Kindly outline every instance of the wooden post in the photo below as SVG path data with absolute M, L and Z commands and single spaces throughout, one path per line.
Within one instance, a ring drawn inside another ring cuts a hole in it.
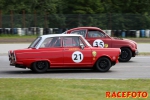
M 47 15 L 48 13 L 46 11 L 45 16 L 45 28 L 49 28 L 47 26 Z
M 109 22 L 110 20 L 109 25 L 109 29 L 112 30 L 112 17 L 110 12 L 109 14 Z
M 25 28 L 25 10 L 23 10 L 23 28 Z
M 13 28 L 13 11 L 11 9 L 11 28 Z
M 34 27 L 36 27 L 37 22 L 36 11 L 34 11 Z
M 0 28 L 2 28 L 2 10 L 0 10 Z

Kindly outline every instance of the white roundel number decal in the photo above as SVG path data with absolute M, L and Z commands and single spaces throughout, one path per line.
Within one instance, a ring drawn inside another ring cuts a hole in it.
M 104 48 L 104 42 L 102 40 L 98 39 L 93 42 L 93 46 Z
M 80 51 L 75 51 L 72 55 L 72 60 L 77 63 L 81 62 L 82 61 L 84 56 L 83 55 Z

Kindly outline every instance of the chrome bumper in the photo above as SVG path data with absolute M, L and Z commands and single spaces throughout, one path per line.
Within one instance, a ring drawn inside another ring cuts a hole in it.
M 137 49 L 135 52 L 135 55 L 138 55 L 139 53 Z

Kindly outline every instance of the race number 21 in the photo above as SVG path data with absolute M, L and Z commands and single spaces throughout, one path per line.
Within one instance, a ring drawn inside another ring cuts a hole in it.
M 83 56 L 82 52 L 78 51 L 75 51 L 72 55 L 72 60 L 77 63 L 78 63 L 82 61 L 84 56 Z

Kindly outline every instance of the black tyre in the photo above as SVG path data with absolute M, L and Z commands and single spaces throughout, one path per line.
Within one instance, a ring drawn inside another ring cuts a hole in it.
M 121 54 L 119 58 L 119 61 L 122 62 L 127 62 L 131 59 L 132 55 L 132 53 L 130 49 L 128 48 L 122 48 L 121 50 Z
M 102 57 L 101 59 L 100 57 L 96 63 L 96 66 L 97 70 L 103 72 L 107 72 L 111 67 L 111 63 L 110 59 L 106 58 L 107 57 Z
M 31 69 L 33 72 L 42 73 L 47 71 L 49 67 L 49 66 L 48 62 L 44 61 L 39 61 L 34 63 L 33 64 L 33 65 Z

